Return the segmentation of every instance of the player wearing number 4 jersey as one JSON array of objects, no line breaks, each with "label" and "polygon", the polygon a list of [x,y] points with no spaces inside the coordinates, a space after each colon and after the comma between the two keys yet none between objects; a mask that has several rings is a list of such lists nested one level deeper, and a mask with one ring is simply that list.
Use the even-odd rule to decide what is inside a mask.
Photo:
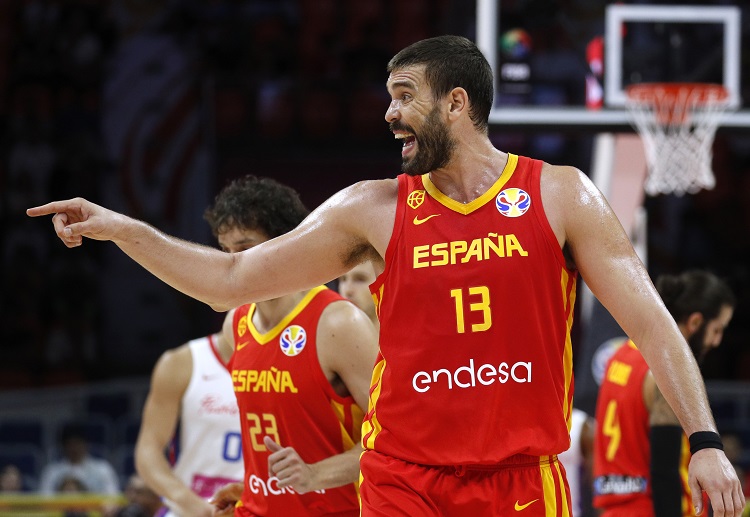
[{"label": "player wearing number 4 jersey", "polygon": [[[659,517],[691,517],[695,515],[687,474],[690,457],[690,447],[677,418],[665,401],[646,363],[634,342],[629,340],[613,354],[607,364],[597,400],[594,475],[594,505],[603,510],[602,517],[654,516]],[[699,270],[686,272],[678,276],[662,275],[656,280],[656,287],[698,361],[720,344],[724,330],[732,318],[735,298],[728,286],[713,274]]]},{"label": "player wearing number 4 jersey", "polygon": [[[229,366],[239,412],[245,470],[244,485],[234,484],[220,490],[214,497],[216,504],[228,514],[234,509],[236,516],[359,516],[359,499],[357,483],[361,425],[377,343],[376,331],[366,314],[325,286],[315,288],[257,303],[243,305],[229,312],[225,320],[223,338],[234,350]],[[272,180],[247,176],[234,181],[221,191],[206,216],[223,250],[235,253],[255,246],[294,228],[307,213],[295,191]]]},{"label": "player wearing number 4 jersey", "polygon": [[152,227],[82,199],[62,200],[28,210],[29,216],[51,215],[56,233],[68,247],[80,246],[84,237],[112,241],[160,279],[222,311],[249,302],[267,300],[314,287],[344,274],[358,263],[370,261],[379,275],[374,292],[379,296],[382,353],[375,369],[363,440],[361,496],[363,517],[498,515],[548,516],[570,515],[564,472],[554,456],[568,447],[567,430],[572,392],[569,334],[575,279],[578,272],[641,350],[662,390],[687,432],[698,437],[704,447],[691,458],[691,482],[708,490],[717,517],[738,516],[744,504],[739,482],[724,453],[716,447],[715,427],[697,365],[607,201],[580,170],[515,157],[494,147],[487,131],[493,102],[493,72],[476,44],[459,36],[442,36],[416,42],[398,53],[388,64],[387,87],[391,100],[384,117],[395,137],[402,141],[402,170],[410,177],[360,182],[334,195],[292,231],[232,257],[166,235]]}]

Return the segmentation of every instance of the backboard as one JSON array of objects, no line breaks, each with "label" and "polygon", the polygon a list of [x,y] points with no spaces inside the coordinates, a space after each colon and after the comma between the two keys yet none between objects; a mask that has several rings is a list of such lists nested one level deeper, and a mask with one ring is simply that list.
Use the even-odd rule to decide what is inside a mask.
[{"label": "backboard", "polygon": [[[490,115],[490,124],[497,127],[508,126],[516,128],[598,131],[633,131],[629,115],[624,107],[624,87],[637,82],[710,82],[722,84],[729,90],[732,108],[722,115],[720,126],[740,130],[750,129],[750,98],[746,108],[742,98],[740,59],[743,48],[741,37],[741,9],[735,6],[721,6],[628,4],[600,6],[600,11],[583,13],[584,21],[572,21],[578,13],[567,13],[569,34],[587,33],[586,39],[598,31],[604,41],[603,106],[599,109],[588,109],[583,102],[562,102],[541,104],[533,101],[506,102],[501,91],[496,91],[496,103]],[[476,41],[495,71],[496,81],[501,86],[508,73],[520,72],[516,63],[509,64],[506,50],[508,35],[525,27],[534,36],[533,28],[528,28],[540,18],[507,11],[521,4],[513,1],[504,7],[502,0],[476,0]],[[580,76],[588,71],[585,43],[577,40],[568,51],[569,59],[564,65],[557,61],[558,68],[575,69]],[[531,71],[543,69],[548,62],[555,66],[556,60],[550,58],[541,66],[532,62],[539,56],[532,56]],[[750,42],[746,42],[744,51],[750,50]],[[575,23],[586,24],[582,31]],[[528,46],[535,47],[537,42],[532,40]]]},{"label": "backboard", "polygon": [[621,4],[608,6],[606,10],[604,95],[606,106],[621,107],[625,105],[626,96],[624,90],[628,85],[643,82],[681,82],[721,84],[729,92],[729,106],[737,109],[740,105],[740,9],[736,6],[690,6]]}]

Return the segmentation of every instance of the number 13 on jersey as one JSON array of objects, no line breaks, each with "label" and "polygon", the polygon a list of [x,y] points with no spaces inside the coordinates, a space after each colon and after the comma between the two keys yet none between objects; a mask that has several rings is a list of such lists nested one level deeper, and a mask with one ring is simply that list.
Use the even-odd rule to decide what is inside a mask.
[{"label": "number 13 on jersey", "polygon": [[468,312],[481,312],[481,323],[473,323],[471,326],[471,332],[480,332],[488,330],[492,325],[492,317],[490,309],[490,293],[488,287],[484,286],[477,286],[466,289],[451,289],[450,296],[455,300],[456,318],[456,324],[457,332],[461,334],[466,333],[465,322],[465,313],[468,305]]}]

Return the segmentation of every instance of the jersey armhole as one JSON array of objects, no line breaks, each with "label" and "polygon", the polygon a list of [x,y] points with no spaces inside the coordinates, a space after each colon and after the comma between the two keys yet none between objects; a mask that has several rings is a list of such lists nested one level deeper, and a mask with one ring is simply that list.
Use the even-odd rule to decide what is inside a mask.
[{"label": "jersey armhole", "polygon": [[378,294],[386,279],[390,272],[396,251],[398,242],[401,238],[408,190],[408,176],[404,174],[400,174],[397,178],[398,184],[398,189],[395,218],[392,233],[386,251],[384,272],[377,276],[374,282],[369,286],[370,292],[374,295]]},{"label": "jersey armhole", "polygon": [[[534,214],[537,221],[545,235],[547,241],[560,265],[567,271],[572,272],[568,267],[563,251],[559,244],[556,236],[550,225],[543,202],[541,191],[541,172],[544,164],[541,160],[535,160],[523,157],[530,162],[529,168],[532,176],[531,177],[530,186],[532,191],[531,195],[541,207],[541,210],[534,210]],[[523,158],[519,156],[519,161]]]}]

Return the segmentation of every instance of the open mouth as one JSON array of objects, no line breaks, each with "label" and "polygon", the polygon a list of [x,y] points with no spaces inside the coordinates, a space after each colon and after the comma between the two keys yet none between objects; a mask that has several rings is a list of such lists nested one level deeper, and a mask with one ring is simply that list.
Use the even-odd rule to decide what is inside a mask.
[{"label": "open mouth", "polygon": [[416,139],[414,135],[407,133],[395,133],[394,136],[396,139],[400,139],[403,141],[402,152],[402,157],[406,156],[415,148],[416,144]]}]

